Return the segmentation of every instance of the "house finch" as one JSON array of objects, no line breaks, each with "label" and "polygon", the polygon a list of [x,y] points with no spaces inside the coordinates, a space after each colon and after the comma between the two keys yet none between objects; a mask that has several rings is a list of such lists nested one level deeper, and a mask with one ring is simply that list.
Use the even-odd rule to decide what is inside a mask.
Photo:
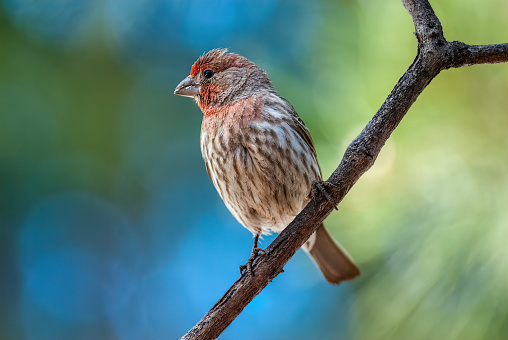
[{"label": "house finch", "polygon": [[[175,88],[175,94],[194,98],[203,113],[201,132],[201,149],[208,173],[215,187],[228,209],[241,224],[255,235],[251,258],[239,269],[252,273],[252,263],[261,250],[257,246],[259,236],[282,231],[307,204],[314,183],[321,180],[321,173],[310,133],[290,103],[278,95],[265,71],[247,59],[224,49],[214,49],[200,57],[193,65],[189,75]],[[358,277],[359,270],[348,255],[321,225],[303,246],[315,261],[327,280],[335,284]]]}]

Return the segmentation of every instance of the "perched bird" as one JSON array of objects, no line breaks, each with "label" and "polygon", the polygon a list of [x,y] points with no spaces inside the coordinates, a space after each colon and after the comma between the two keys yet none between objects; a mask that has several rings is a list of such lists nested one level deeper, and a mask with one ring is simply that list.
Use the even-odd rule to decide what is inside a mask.
[{"label": "perched bird", "polygon": [[[308,203],[313,184],[321,179],[321,173],[312,139],[308,130],[290,103],[278,95],[265,71],[246,58],[223,49],[214,49],[203,55],[192,65],[189,76],[176,87],[175,94],[194,98],[203,113],[201,132],[201,149],[208,173],[215,187],[228,209],[241,224],[254,234],[254,243],[251,256],[245,265],[240,267],[241,272],[245,269],[252,274],[252,263],[261,250],[257,246],[260,235],[282,231]],[[316,262],[328,282],[336,284],[359,276],[359,270],[348,255],[321,225],[303,246]]]}]

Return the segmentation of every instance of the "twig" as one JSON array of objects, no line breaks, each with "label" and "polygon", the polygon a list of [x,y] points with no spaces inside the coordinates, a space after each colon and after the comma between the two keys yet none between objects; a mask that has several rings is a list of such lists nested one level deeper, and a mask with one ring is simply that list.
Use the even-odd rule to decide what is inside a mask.
[{"label": "twig", "polygon": [[[418,53],[413,63],[398,82],[378,111],[360,134],[347,148],[340,164],[327,181],[333,184],[328,192],[339,203],[363,173],[373,165],[382,147],[415,101],[431,80],[443,70],[477,64],[507,62],[508,58],[508,44],[490,45],[468,45],[461,42],[448,42],[444,37],[441,24],[427,0],[401,0],[412,17],[418,42]],[[193,328],[181,338],[185,340],[196,339],[216,339],[249,303],[282,271],[284,266],[335,207],[323,197],[315,197],[278,237],[266,249],[266,254],[254,263],[254,276],[246,275],[238,279],[220,299]]]}]

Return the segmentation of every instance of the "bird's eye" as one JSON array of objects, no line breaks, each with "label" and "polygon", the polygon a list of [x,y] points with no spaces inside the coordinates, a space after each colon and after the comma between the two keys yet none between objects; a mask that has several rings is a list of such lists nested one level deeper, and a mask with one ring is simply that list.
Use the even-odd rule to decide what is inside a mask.
[{"label": "bird's eye", "polygon": [[214,74],[215,73],[211,70],[205,70],[203,73],[204,77],[207,78],[211,78]]}]

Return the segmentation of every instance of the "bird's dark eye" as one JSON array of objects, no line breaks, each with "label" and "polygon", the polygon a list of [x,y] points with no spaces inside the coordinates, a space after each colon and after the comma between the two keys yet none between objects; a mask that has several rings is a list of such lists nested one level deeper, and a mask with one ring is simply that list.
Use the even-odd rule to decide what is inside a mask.
[{"label": "bird's dark eye", "polygon": [[214,74],[215,73],[211,70],[205,70],[203,73],[204,77],[207,78],[211,78]]}]

